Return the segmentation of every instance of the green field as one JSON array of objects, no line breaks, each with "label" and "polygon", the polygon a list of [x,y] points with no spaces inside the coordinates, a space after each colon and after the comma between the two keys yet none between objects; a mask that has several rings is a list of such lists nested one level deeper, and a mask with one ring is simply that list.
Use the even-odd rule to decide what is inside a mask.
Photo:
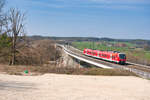
[{"label": "green field", "polygon": [[144,49],[140,49],[140,50],[136,48],[136,44],[134,44],[126,42],[121,42],[122,43],[126,45],[127,46],[123,47],[110,46],[111,43],[111,45],[114,44],[119,44],[120,42],[73,42],[72,45],[77,48],[81,50],[83,50],[85,48],[100,50],[108,50],[117,51],[121,52],[126,53],[127,57],[129,61],[138,63],[149,64],[150,62],[150,51],[145,51]]},{"label": "green field", "polygon": [[121,51],[127,51],[128,49],[128,47],[119,47],[115,48],[117,47],[112,47],[106,46],[106,44],[105,43],[101,43],[89,42],[73,42],[72,45],[77,48],[81,50],[83,50],[85,48],[95,49],[100,50],[108,50]]}]

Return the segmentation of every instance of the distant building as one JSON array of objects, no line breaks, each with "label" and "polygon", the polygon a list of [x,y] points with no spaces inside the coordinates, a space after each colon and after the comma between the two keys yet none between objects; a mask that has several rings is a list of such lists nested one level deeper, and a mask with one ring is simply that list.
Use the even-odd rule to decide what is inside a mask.
[{"label": "distant building", "polygon": [[126,47],[128,46],[124,43],[117,43],[113,45],[116,47]]}]

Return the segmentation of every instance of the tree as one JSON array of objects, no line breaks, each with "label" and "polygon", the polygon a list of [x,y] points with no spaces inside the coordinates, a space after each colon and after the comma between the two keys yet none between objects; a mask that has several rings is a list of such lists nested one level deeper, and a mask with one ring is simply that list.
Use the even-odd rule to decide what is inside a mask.
[{"label": "tree", "polygon": [[6,0],[0,0],[0,34],[2,34],[2,29],[5,19],[5,18],[2,12],[2,8],[4,7],[5,1]]},{"label": "tree", "polygon": [[2,7],[3,8],[5,4],[5,0],[0,0],[0,46],[1,52],[3,48],[4,50],[2,51],[5,51],[4,47],[5,48],[8,50],[10,50],[9,54],[11,54],[10,61],[10,65],[14,65],[16,60],[16,47],[18,39],[19,35],[20,37],[23,32],[24,34],[24,24],[25,16],[24,16],[25,14],[20,12],[19,10],[14,8],[10,9],[11,10],[7,13],[5,13],[2,11]]},{"label": "tree", "polygon": [[12,45],[12,51],[11,49],[12,53],[12,57],[11,60],[10,65],[15,65],[16,59],[16,49],[17,41],[18,37],[22,35],[24,32],[24,26],[25,14],[18,10],[19,9],[12,8],[11,10],[10,8],[10,13],[9,17],[11,30]]},{"label": "tree", "polygon": [[3,8],[5,4],[5,0],[0,0],[0,34],[2,35],[3,34],[7,34],[8,36],[10,31],[11,33],[11,30],[9,24],[8,14],[7,14],[2,11],[2,7]]},{"label": "tree", "polygon": [[5,0],[0,0],[0,13],[5,3]]},{"label": "tree", "polygon": [[11,45],[11,41],[10,36],[9,38],[7,34],[3,34],[1,35],[0,36],[0,50],[4,48],[9,48]]},{"label": "tree", "polygon": [[6,13],[3,12],[3,8],[5,4],[5,0],[0,0],[0,56],[1,62],[5,63],[5,62],[9,61],[10,55],[11,40],[11,39],[8,34],[10,34],[8,33],[12,30],[8,29],[9,24],[8,23],[8,15],[7,17]]},{"label": "tree", "polygon": [[5,1],[6,0],[0,0],[0,49],[4,47],[8,47],[9,43],[8,43],[10,38],[8,37],[7,32],[9,30],[6,29],[7,23],[7,18],[3,12],[2,14],[2,8],[4,7]]}]

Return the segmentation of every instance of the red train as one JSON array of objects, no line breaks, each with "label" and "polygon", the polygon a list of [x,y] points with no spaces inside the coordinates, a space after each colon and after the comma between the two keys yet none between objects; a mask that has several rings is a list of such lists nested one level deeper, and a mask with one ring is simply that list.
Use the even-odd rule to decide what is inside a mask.
[{"label": "red train", "polygon": [[85,55],[92,56],[93,57],[102,59],[108,61],[115,62],[121,64],[125,64],[126,62],[126,55],[123,53],[122,53],[115,51],[103,51],[88,49],[84,49],[83,52]]}]

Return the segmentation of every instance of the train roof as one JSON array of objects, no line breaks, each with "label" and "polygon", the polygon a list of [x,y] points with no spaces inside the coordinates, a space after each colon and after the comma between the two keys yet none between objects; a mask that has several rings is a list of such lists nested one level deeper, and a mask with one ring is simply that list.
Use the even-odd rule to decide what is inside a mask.
[{"label": "train roof", "polygon": [[[92,50],[95,51],[108,53],[114,53],[125,54],[118,51],[113,51],[109,50],[105,51],[101,50]],[[86,50],[90,50],[91,52],[92,49],[85,48]]]}]

